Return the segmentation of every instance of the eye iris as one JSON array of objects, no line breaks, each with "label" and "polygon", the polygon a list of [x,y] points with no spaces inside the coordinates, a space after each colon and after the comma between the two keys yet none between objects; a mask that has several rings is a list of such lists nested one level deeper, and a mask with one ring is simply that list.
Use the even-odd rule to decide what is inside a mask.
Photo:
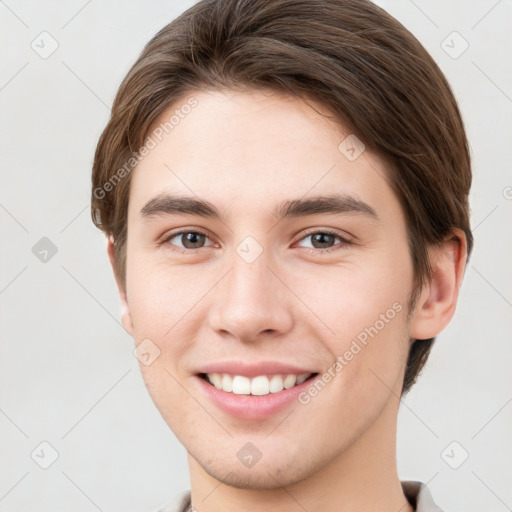
[{"label": "eye iris", "polygon": [[205,235],[195,232],[190,232],[182,234],[182,242],[184,247],[189,248],[199,248],[204,241]]},{"label": "eye iris", "polygon": [[[334,242],[334,236],[330,234],[326,233],[317,233],[313,235],[312,236],[313,245],[317,248],[326,248],[321,244],[327,244],[330,248],[330,242]],[[321,247],[317,247],[316,243],[320,243]],[[325,240],[327,237],[327,241]]]}]

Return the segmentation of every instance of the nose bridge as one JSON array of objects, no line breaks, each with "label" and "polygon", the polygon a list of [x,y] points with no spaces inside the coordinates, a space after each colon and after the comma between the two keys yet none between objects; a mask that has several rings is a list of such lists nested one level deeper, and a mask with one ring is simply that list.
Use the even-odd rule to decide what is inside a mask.
[{"label": "nose bridge", "polygon": [[213,330],[229,332],[236,337],[243,340],[252,340],[265,331],[283,332],[291,327],[291,312],[287,308],[282,289],[283,285],[267,267],[270,263],[270,255],[261,249],[256,253],[257,248],[248,240],[239,245],[232,258],[230,270],[220,282],[211,308],[210,323]]}]

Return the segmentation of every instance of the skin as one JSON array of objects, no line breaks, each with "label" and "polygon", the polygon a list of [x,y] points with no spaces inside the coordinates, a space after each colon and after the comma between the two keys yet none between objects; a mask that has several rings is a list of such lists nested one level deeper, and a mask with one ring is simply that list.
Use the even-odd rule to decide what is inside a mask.
[{"label": "skin", "polygon": [[[147,388],[166,422],[187,450],[193,506],[199,511],[356,511],[413,510],[404,497],[396,468],[396,423],[404,370],[411,339],[425,339],[437,335],[452,318],[466,261],[466,244],[462,231],[454,230],[453,237],[429,252],[435,269],[431,282],[422,289],[415,309],[408,318],[407,305],[414,281],[404,213],[388,182],[389,172],[379,158],[367,150],[352,163],[337,148],[349,132],[318,112],[329,113],[320,105],[265,91],[205,91],[192,94],[199,103],[142,161],[132,173],[128,219],[126,286],[118,280],[124,326],[138,344],[148,337],[162,353],[150,366],[140,365]],[[201,364],[234,358],[247,361],[279,360],[324,373],[349,349],[353,340],[397,303],[404,307],[306,406],[297,402],[264,420],[240,420],[218,409],[201,390],[194,372]],[[359,199],[373,207],[379,219],[359,213],[323,213],[276,221],[271,212],[281,201],[330,194],[335,190]],[[211,202],[226,216],[221,220],[186,214],[164,214],[145,217],[139,212],[151,199],[163,193],[194,196]],[[249,264],[235,250],[246,236],[252,236],[264,252]],[[237,452],[248,442],[255,444],[263,457],[249,469],[237,459]],[[207,233],[194,246],[181,236],[173,236],[181,229]],[[332,229],[351,243],[327,236],[322,245],[310,235]],[[153,130],[180,106],[175,103],[154,122]],[[107,248],[113,265],[113,247],[111,239]]]}]

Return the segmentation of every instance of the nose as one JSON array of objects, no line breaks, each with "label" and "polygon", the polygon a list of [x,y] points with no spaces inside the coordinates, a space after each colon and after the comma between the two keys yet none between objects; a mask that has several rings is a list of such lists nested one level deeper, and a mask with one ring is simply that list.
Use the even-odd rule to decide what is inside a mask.
[{"label": "nose", "polygon": [[212,305],[208,314],[210,327],[216,332],[224,336],[228,334],[245,343],[250,343],[256,341],[264,336],[277,336],[291,330],[293,322],[293,314],[290,293],[275,270],[269,268],[269,262],[265,250],[256,260],[249,263],[235,254],[231,268],[215,288],[215,292],[212,297]]}]

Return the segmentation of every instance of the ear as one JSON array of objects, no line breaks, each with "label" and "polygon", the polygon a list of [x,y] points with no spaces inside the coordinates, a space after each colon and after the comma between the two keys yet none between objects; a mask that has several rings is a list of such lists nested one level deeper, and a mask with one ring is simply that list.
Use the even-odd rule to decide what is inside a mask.
[{"label": "ear", "polygon": [[115,247],[114,240],[110,235],[107,239],[107,251],[117,285],[119,295],[120,299],[122,324],[125,330],[131,335],[133,335],[133,325],[130,314],[125,285],[121,280],[118,274],[115,263]]},{"label": "ear", "polygon": [[449,323],[455,311],[460,287],[465,269],[467,257],[467,243],[465,233],[457,228],[453,228],[449,236],[438,246],[431,248],[429,255],[433,271],[431,281],[424,286],[421,293],[412,317],[410,335],[412,339],[428,339],[437,336]]}]

